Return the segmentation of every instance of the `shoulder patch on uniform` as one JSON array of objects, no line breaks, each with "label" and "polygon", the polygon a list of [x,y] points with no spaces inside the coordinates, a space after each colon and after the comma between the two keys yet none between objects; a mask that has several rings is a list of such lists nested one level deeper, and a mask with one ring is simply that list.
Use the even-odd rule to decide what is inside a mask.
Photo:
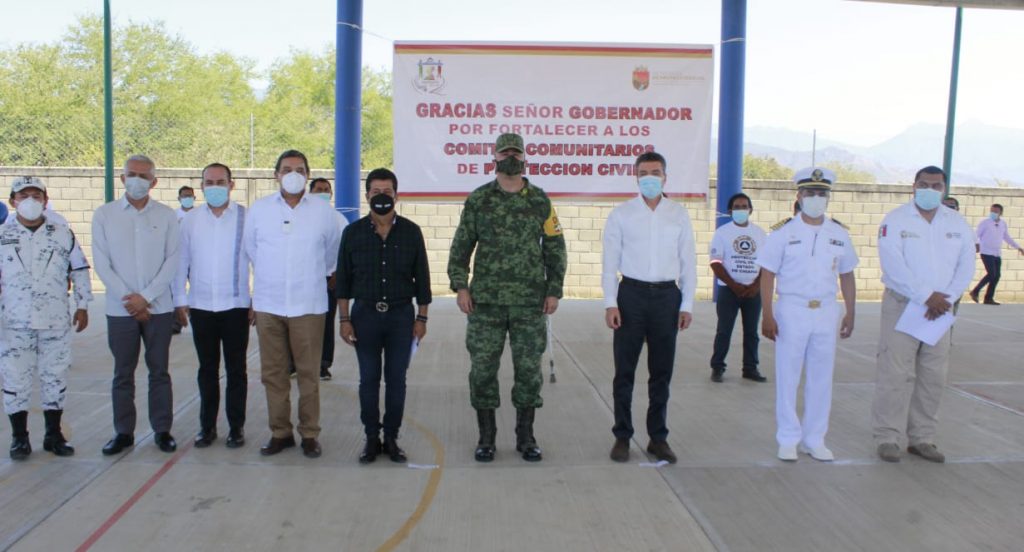
[{"label": "shoulder patch on uniform", "polygon": [[546,237],[553,237],[562,235],[562,228],[553,205],[552,204],[549,215],[544,224],[544,232]]},{"label": "shoulder patch on uniform", "polygon": [[849,230],[849,229],[846,225],[834,218],[831,218],[832,221],[837,224],[841,227],[845,229]]},{"label": "shoulder patch on uniform", "polygon": [[788,223],[792,220],[792,217],[788,217],[776,223],[770,227],[770,231],[775,231],[782,227]]}]

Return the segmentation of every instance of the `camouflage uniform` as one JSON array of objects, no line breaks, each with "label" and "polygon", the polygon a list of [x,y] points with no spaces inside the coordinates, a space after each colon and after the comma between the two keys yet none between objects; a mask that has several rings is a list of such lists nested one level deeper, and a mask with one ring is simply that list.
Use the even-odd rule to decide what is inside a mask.
[{"label": "camouflage uniform", "polygon": [[62,410],[65,398],[67,371],[70,365],[71,323],[68,295],[68,277],[72,281],[77,309],[85,309],[92,299],[89,268],[84,259],[72,253],[76,246],[74,234],[67,226],[46,221],[35,232],[18,223],[0,225],[0,304],[5,346],[0,357],[0,370],[3,376],[4,412],[11,414],[28,410],[34,369],[39,371],[43,410]]},{"label": "camouflage uniform", "polygon": [[[448,273],[454,292],[468,287],[475,304],[474,312],[468,316],[466,343],[472,364],[469,376],[472,406],[477,409],[496,409],[500,404],[497,374],[507,332],[511,343],[515,381],[512,391],[512,403],[517,408],[538,408],[543,404],[540,392],[543,380],[540,363],[546,344],[546,325],[542,307],[546,296],[561,298],[567,259],[565,242],[551,201],[541,189],[531,184],[524,177],[525,187],[517,193],[504,192],[496,180],[477,189],[468,196],[451,248]],[[469,263],[476,248],[473,283],[469,283]]]}]

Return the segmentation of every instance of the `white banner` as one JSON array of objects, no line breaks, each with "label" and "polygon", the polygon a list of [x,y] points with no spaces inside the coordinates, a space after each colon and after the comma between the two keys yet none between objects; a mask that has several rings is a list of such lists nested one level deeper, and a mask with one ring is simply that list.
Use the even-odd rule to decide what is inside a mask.
[{"label": "white banner", "polygon": [[708,189],[714,70],[712,45],[660,45],[537,43],[445,43],[399,42],[395,43],[393,112],[395,169],[401,181],[403,196],[459,198],[494,178],[494,141],[500,134],[511,131],[523,136],[526,147],[526,176],[552,196],[630,197],[636,194],[634,163],[638,155],[651,149],[667,157],[667,180],[665,190],[670,196],[705,197]]}]

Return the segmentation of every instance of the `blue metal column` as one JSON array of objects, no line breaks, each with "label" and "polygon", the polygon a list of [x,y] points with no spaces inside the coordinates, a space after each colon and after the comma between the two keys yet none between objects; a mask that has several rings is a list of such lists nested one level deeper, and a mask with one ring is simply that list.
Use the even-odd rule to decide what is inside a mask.
[{"label": "blue metal column", "polygon": [[114,200],[114,186],[113,123],[112,57],[111,38],[111,13],[109,0],[104,0],[104,32],[103,36],[104,54],[104,162],[105,169],[104,188],[104,201],[108,203]]},{"label": "blue metal column", "polygon": [[952,161],[956,108],[958,81],[960,52],[963,8],[957,5],[956,11],[954,40],[947,117],[946,129],[944,146],[943,165],[947,180],[946,192],[948,196],[952,181],[951,165]]},{"label": "blue metal column", "polygon": [[337,9],[335,146],[335,206],[351,222],[359,218],[361,126],[361,49],[363,0],[338,0]]},{"label": "blue metal column", "polygon": [[[742,191],[745,51],[746,23],[746,0],[722,0],[720,63],[720,93],[717,180],[716,228],[730,221],[727,214],[729,198],[734,194]],[[714,290],[717,298],[717,285]]]}]

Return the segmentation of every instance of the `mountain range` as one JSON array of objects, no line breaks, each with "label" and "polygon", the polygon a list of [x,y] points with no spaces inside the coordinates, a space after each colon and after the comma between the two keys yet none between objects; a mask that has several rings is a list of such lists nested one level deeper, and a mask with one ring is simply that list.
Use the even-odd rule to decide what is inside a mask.
[{"label": "mountain range", "polygon": [[[871,173],[879,183],[909,182],[918,168],[933,164],[941,167],[945,128],[941,125],[919,123],[908,128],[900,134],[869,147],[860,146],[819,138],[814,158],[817,164],[836,162]],[[1000,127],[979,123],[969,122],[956,127],[954,138],[953,173],[951,181],[956,185],[1024,187],[1024,130]],[[811,165],[813,134],[784,128],[757,126],[745,128],[744,143],[745,154],[773,157],[781,164],[794,170]],[[712,143],[712,163],[717,155],[717,138]]]}]

